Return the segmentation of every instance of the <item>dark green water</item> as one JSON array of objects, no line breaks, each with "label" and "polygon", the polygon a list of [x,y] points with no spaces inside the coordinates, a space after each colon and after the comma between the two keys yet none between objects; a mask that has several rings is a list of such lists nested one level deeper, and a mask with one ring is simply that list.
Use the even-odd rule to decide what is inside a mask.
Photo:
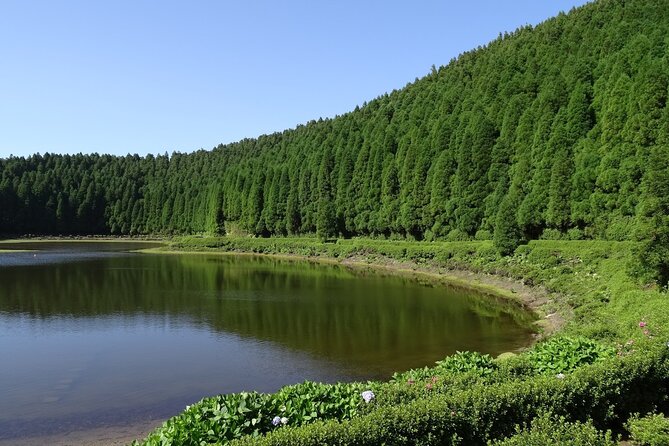
[{"label": "dark green water", "polygon": [[139,248],[134,244],[102,243],[25,243],[16,247],[41,251],[0,254],[0,439],[17,438],[30,434],[59,432],[171,416],[206,395],[245,390],[273,391],[286,384],[309,380],[332,381],[389,378],[394,371],[427,365],[457,350],[474,350],[494,354],[526,346],[531,335],[521,313],[469,291],[449,287],[420,285],[416,280],[309,263],[245,256],[135,254],[123,250]]}]

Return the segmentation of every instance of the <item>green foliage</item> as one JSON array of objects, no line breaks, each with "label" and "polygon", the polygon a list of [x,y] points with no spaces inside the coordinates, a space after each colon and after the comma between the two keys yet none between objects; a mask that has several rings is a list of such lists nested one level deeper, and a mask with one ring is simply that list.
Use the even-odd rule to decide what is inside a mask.
[{"label": "green foliage", "polygon": [[669,285],[669,146],[662,145],[654,147],[649,160],[649,168],[644,179],[644,190],[645,194],[644,211],[648,217],[650,223],[646,229],[645,240],[642,246],[638,257],[644,278],[655,280],[662,287]]},{"label": "green foliage", "polygon": [[610,430],[604,433],[597,430],[590,421],[583,423],[578,421],[570,422],[564,416],[556,417],[549,414],[544,414],[532,420],[528,430],[517,427],[514,435],[506,439],[490,442],[490,446],[544,446],[548,445],[563,446],[614,446],[618,443],[613,440]]},{"label": "green foliage", "polygon": [[626,422],[626,428],[630,434],[630,438],[635,445],[644,446],[665,446],[669,445],[669,419],[661,414],[649,414],[641,418],[639,414],[635,414]]},{"label": "green foliage", "polygon": [[494,246],[501,255],[508,255],[514,252],[517,247],[522,243],[523,238],[522,233],[517,221],[516,212],[520,202],[519,190],[513,187],[509,194],[504,199],[497,214],[493,238]]},{"label": "green foliage", "polygon": [[474,239],[482,241],[487,240],[492,240],[493,236],[491,232],[487,230],[478,230],[475,235]]},{"label": "green foliage", "polygon": [[462,241],[466,241],[471,240],[471,237],[463,231],[457,228],[452,230],[448,233],[448,234],[446,238],[447,241],[453,242]]},{"label": "green foliage", "polygon": [[436,376],[442,376],[446,374],[457,373],[464,373],[469,372],[473,375],[478,376],[486,376],[498,368],[489,355],[484,355],[477,352],[466,352],[459,352],[442,360],[436,362],[436,366],[414,369],[404,372],[398,372],[393,375],[392,380],[394,382],[402,383],[410,381],[430,381]]},{"label": "green foliage", "polygon": [[320,419],[336,419],[341,420],[351,418],[357,414],[361,405],[364,404],[360,393],[366,389],[364,384],[358,383],[340,383],[334,385],[310,382],[299,384],[282,388],[272,399],[273,406],[279,408],[277,415],[286,416],[291,424],[294,420],[294,425],[300,425]]},{"label": "green foliage", "polygon": [[[551,376],[540,376],[522,380],[507,380],[500,382],[484,382],[450,389],[444,392],[422,393],[398,403],[378,406],[364,415],[342,422],[324,422],[302,427],[279,429],[259,438],[245,437],[230,444],[237,446],[264,446],[341,444],[372,445],[429,445],[434,444],[457,445],[482,445],[489,441],[510,437],[516,430],[516,426],[528,424],[539,415],[548,412],[577,421],[585,422],[591,419],[594,426],[604,426],[623,422],[633,411],[642,411],[663,400],[667,389],[669,366],[666,345],[660,344],[635,355],[611,360],[578,369],[566,379],[561,380]],[[576,429],[576,433],[584,438],[593,433],[588,427]]]},{"label": "green foliage", "polygon": [[366,388],[360,383],[345,384],[341,383],[332,385],[309,382],[283,388],[275,394],[243,393],[221,395],[205,399],[189,407],[179,415],[170,419],[148,436],[141,444],[146,445],[177,444],[182,445],[225,444],[234,439],[249,435],[254,437],[287,426],[299,426],[319,420],[342,420],[349,419],[357,415],[361,406],[365,403],[360,393]]},{"label": "green foliage", "polygon": [[530,359],[538,373],[543,373],[558,374],[572,371],[578,367],[589,364],[609,358],[614,355],[615,351],[613,348],[609,348],[589,339],[578,337],[579,338],[565,337],[554,337],[547,341],[539,344],[534,348],[530,354]]},{"label": "green foliage", "polygon": [[318,237],[324,241],[336,235],[336,217],[330,176],[332,172],[334,160],[328,150],[322,160],[319,173],[317,214],[316,231]]},{"label": "green foliage", "polygon": [[472,371],[482,376],[487,374],[496,368],[491,356],[489,355],[484,355],[477,352],[457,352],[456,354],[448,357],[443,360],[435,362],[437,365],[436,370],[460,373]]}]

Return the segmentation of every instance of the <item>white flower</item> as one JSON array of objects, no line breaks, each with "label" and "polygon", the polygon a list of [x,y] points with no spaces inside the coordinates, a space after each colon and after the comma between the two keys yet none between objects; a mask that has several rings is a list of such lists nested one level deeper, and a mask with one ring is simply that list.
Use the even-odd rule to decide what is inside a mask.
[{"label": "white flower", "polygon": [[368,403],[374,399],[375,398],[375,394],[370,390],[368,390],[362,392],[361,395],[365,402]]},{"label": "white flower", "polygon": [[289,419],[286,417],[282,417],[280,420],[281,424],[286,425],[288,423]]},{"label": "white flower", "polygon": [[556,378],[560,379],[564,379],[565,377],[566,376],[562,373],[560,373],[556,375]]},{"label": "white flower", "polygon": [[281,422],[281,418],[279,416],[275,416],[272,421],[272,423],[274,426],[278,426]]}]

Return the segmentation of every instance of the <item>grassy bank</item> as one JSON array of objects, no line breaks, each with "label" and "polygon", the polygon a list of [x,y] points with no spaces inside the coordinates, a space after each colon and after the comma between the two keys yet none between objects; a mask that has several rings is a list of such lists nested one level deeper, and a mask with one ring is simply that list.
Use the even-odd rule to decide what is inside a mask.
[{"label": "grassy bank", "polygon": [[[559,331],[524,354],[497,360],[479,355],[457,355],[432,368],[399,373],[391,382],[342,385],[336,389],[323,385],[306,383],[269,395],[251,393],[219,396],[197,403],[148,437],[145,444],[200,444],[217,443],[282,445],[349,444],[485,444],[517,433],[517,438],[548,438],[560,429],[545,428],[557,416],[564,427],[582,433],[610,429],[626,435],[625,422],[634,414],[665,410],[669,384],[668,311],[667,296],[652,286],[638,283],[627,273],[634,262],[634,243],[602,241],[534,241],[518,248],[512,257],[499,257],[489,241],[428,243],[358,239],[324,243],[308,238],[261,239],[188,237],[175,240],[168,249],[193,252],[236,252],[286,255],[346,263],[355,262],[465,279],[470,278],[529,303],[547,321],[562,319]],[[360,397],[363,390],[371,390],[376,397],[368,403]],[[516,426],[528,424],[526,431],[516,433]],[[536,417],[547,412],[539,422],[528,425]],[[577,435],[565,434],[575,444]],[[581,444],[594,444],[590,439]]]}]

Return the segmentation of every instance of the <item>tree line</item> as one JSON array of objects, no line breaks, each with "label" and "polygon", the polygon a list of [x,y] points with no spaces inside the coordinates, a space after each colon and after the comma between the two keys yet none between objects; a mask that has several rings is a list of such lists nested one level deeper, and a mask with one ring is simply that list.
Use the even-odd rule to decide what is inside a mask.
[{"label": "tree line", "polygon": [[600,0],[551,19],[535,27],[526,26],[464,54],[398,90],[383,95],[339,117],[315,120],[290,130],[187,154],[115,157],[107,155],[39,155],[0,159],[0,234],[140,234],[223,233],[227,224],[258,236],[316,234],[323,238],[359,236],[397,237],[424,240],[443,239],[494,238],[501,251],[507,252],[522,240],[544,237],[595,238],[620,240],[668,236],[656,228],[669,224],[656,216],[668,209],[665,167],[669,148],[669,10],[664,0]]}]

